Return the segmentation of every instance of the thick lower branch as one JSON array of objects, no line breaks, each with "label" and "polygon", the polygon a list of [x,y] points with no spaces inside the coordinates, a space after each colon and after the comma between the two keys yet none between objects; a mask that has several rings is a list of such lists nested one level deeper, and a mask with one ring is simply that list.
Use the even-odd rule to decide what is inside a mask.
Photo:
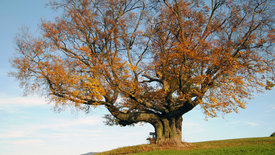
[{"label": "thick lower branch", "polygon": [[130,112],[126,113],[122,112],[116,107],[113,105],[110,104],[106,105],[106,107],[115,118],[119,120],[119,122],[118,123],[123,126],[129,125],[140,122],[147,122],[152,124],[157,122],[159,118],[158,117],[156,114],[148,112],[143,111],[139,112]]},{"label": "thick lower branch", "polygon": [[198,101],[197,103],[195,99],[193,102],[186,101],[181,104],[177,106],[175,106],[176,111],[175,109],[174,111],[170,113],[171,117],[179,117],[186,113],[190,111],[195,107],[196,107],[197,104],[198,106]]}]

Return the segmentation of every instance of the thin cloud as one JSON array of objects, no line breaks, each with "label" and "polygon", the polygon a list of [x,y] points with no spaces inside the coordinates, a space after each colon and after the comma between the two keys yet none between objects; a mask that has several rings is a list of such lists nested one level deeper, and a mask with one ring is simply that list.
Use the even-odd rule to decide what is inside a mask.
[{"label": "thin cloud", "polygon": [[54,123],[46,124],[42,124],[34,125],[30,128],[37,129],[54,129],[67,128],[72,127],[85,126],[89,126],[96,125],[100,123],[102,123],[102,118],[97,116],[89,116],[89,117],[74,119],[75,120],[67,119],[54,119],[50,121]]},{"label": "thin cloud", "polygon": [[259,126],[258,125],[258,124],[254,122],[247,122],[245,123],[253,127]]},{"label": "thin cloud", "polygon": [[28,133],[20,131],[8,131],[8,132],[0,134],[0,138],[22,138],[28,135]]},{"label": "thin cloud", "polygon": [[0,94],[0,111],[12,114],[17,114],[22,112],[22,109],[20,108],[31,107],[44,107],[49,106],[47,102],[41,98],[35,97],[13,97],[5,96]]},{"label": "thin cloud", "polygon": [[33,97],[18,97],[10,98],[12,97],[8,97],[6,98],[0,98],[0,105],[2,106],[9,105],[26,106],[38,106],[45,105],[48,103],[41,98]]},{"label": "thin cloud", "polygon": [[[96,130],[85,130],[80,127],[86,128],[89,126],[96,126],[102,124],[102,119],[101,117],[93,116],[89,116],[89,117],[74,119],[75,120],[65,119],[50,119],[49,121],[40,123],[38,124],[26,124],[23,126],[17,126],[13,129],[9,129],[9,127],[6,127],[6,129],[1,131],[0,138],[8,139],[11,138],[21,138],[40,137],[44,137],[44,134],[40,132],[43,131],[50,131],[52,132],[51,136],[56,137],[67,135],[72,135],[67,133],[74,133],[73,129],[79,131],[77,130],[81,130],[81,133],[89,134],[93,133],[95,134],[101,131]],[[64,134],[60,134],[61,131]]]},{"label": "thin cloud", "polygon": [[13,144],[18,145],[31,145],[44,144],[44,141],[39,139],[27,139],[25,140],[17,140],[12,142]]}]

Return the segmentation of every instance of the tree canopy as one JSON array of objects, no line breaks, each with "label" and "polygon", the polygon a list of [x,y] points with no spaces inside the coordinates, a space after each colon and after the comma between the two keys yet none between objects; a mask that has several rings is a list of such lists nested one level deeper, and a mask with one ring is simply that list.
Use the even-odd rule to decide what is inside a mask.
[{"label": "tree canopy", "polygon": [[16,70],[12,73],[20,82],[27,92],[42,91],[45,96],[55,103],[57,107],[63,107],[67,105],[90,112],[90,107],[97,106],[105,106],[111,114],[106,116],[107,124],[129,125],[140,122],[146,122],[151,124],[155,127],[158,144],[171,142],[177,144],[181,142],[181,129],[182,115],[198,105],[207,116],[216,117],[218,112],[229,113],[245,107],[247,99],[251,98],[255,93],[274,87],[274,14],[270,0],[176,0],[61,0],[50,4],[53,8],[62,10],[63,14],[52,21],[41,21],[40,36],[36,37],[32,34],[25,32],[17,36],[17,53],[12,62]]}]

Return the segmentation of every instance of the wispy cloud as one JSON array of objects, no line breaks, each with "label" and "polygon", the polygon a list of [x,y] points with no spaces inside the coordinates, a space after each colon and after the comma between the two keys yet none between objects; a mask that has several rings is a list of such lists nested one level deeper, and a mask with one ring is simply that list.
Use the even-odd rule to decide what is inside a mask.
[{"label": "wispy cloud", "polygon": [[6,138],[4,139],[15,138],[20,138],[24,137],[28,135],[29,134],[24,131],[7,131],[6,133],[2,133],[0,134],[0,138]]},{"label": "wispy cloud", "polygon": [[102,118],[97,116],[91,116],[87,117],[81,118],[70,120],[72,119],[52,119],[51,122],[53,123],[41,124],[34,124],[28,128],[32,129],[36,129],[34,130],[41,129],[47,129],[54,130],[64,128],[76,127],[83,126],[89,126],[96,125],[100,123],[102,123]]},{"label": "wispy cloud", "polygon": [[0,93],[0,111],[12,114],[15,114],[22,113],[22,108],[35,107],[44,107],[49,106],[46,101],[41,98],[37,97],[13,97],[2,95]]},{"label": "wispy cloud", "polygon": [[[107,135],[105,129],[100,126],[103,126],[102,117],[98,116],[87,116],[69,117],[60,114],[59,118],[50,117],[46,119],[36,119],[32,122],[30,122],[28,116],[20,120],[21,123],[5,124],[2,126],[0,121],[0,143],[6,146],[20,150],[31,150],[36,149],[37,154],[44,153],[40,151],[46,147],[52,151],[54,149],[59,152],[69,146],[69,147],[73,146],[79,142],[89,139],[88,142],[94,145],[99,145],[97,149],[107,149],[104,147],[100,148],[100,143],[97,141],[101,141],[101,145],[105,143],[102,140],[103,135]],[[78,154],[70,152],[66,154]],[[60,146],[65,143],[67,144],[64,146]],[[57,145],[59,147],[53,147]],[[83,146],[78,146],[81,148]],[[65,154],[64,152],[60,154]],[[56,149],[61,148],[63,149]],[[81,150],[79,149],[78,152]]]},{"label": "wispy cloud", "polygon": [[47,102],[40,98],[36,97],[8,97],[4,98],[6,97],[1,97],[0,100],[0,104],[1,106],[6,105],[14,105],[21,106],[19,105],[24,106],[39,106],[47,104]]},{"label": "wispy cloud", "polygon": [[[72,135],[72,132],[73,133],[77,133],[77,132],[85,134],[85,135],[94,133],[101,132],[95,129],[93,130],[89,130],[85,129],[90,126],[94,126],[102,124],[102,118],[97,116],[89,116],[89,117],[74,119],[51,119],[46,122],[42,122],[37,124],[33,123],[31,124],[19,125],[12,128],[7,127],[7,129],[1,131],[0,138],[6,139],[15,138],[22,138],[41,137],[45,137],[44,131],[48,132],[47,137],[50,136],[53,138],[62,137],[66,137],[66,135]],[[78,136],[80,135],[75,135]]]},{"label": "wispy cloud", "polygon": [[[34,116],[33,113],[24,113],[25,114],[23,118],[21,117],[19,122],[25,122],[24,124],[20,123],[16,124],[17,120],[13,120],[14,123],[10,124],[5,123],[1,125],[2,129],[0,129],[0,138],[4,139],[8,139],[13,141],[18,140],[18,138],[26,140],[26,139],[30,140],[51,137],[51,138],[66,137],[69,135],[81,136],[80,134],[87,136],[87,134],[92,134],[96,135],[96,133],[101,131],[95,130],[97,129],[91,130],[86,129],[92,126],[96,126],[102,124],[103,121],[101,117],[97,116],[80,116],[77,118],[68,117],[62,118],[58,117],[58,118],[51,117],[46,119],[42,117],[40,122],[37,121],[37,119],[33,119]],[[23,112],[24,112],[24,108],[32,107],[34,106],[39,108],[40,107],[49,106],[46,101],[41,98],[37,97],[11,97],[1,94],[0,95],[0,113],[4,114],[6,112],[11,114],[9,119],[19,116]]]},{"label": "wispy cloud", "polygon": [[12,142],[13,144],[18,145],[33,145],[44,144],[44,141],[39,139],[27,139],[25,140],[16,140]]},{"label": "wispy cloud", "polygon": [[254,122],[246,122],[246,124],[251,126],[254,127],[258,126],[258,124]]}]

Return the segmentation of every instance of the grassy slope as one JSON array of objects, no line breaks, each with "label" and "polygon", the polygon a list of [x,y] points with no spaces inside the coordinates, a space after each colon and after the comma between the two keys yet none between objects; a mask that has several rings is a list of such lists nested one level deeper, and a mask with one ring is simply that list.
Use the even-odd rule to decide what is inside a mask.
[{"label": "grassy slope", "polygon": [[192,154],[190,155],[197,154],[207,154],[211,155],[220,154],[262,154],[271,155],[275,154],[275,137],[266,137],[264,138],[252,138],[240,139],[226,140],[214,141],[194,143],[186,144],[182,147],[161,147],[154,145],[141,145],[121,148],[101,153],[101,155],[122,154],[131,154],[135,153],[135,155],[169,155]]}]

